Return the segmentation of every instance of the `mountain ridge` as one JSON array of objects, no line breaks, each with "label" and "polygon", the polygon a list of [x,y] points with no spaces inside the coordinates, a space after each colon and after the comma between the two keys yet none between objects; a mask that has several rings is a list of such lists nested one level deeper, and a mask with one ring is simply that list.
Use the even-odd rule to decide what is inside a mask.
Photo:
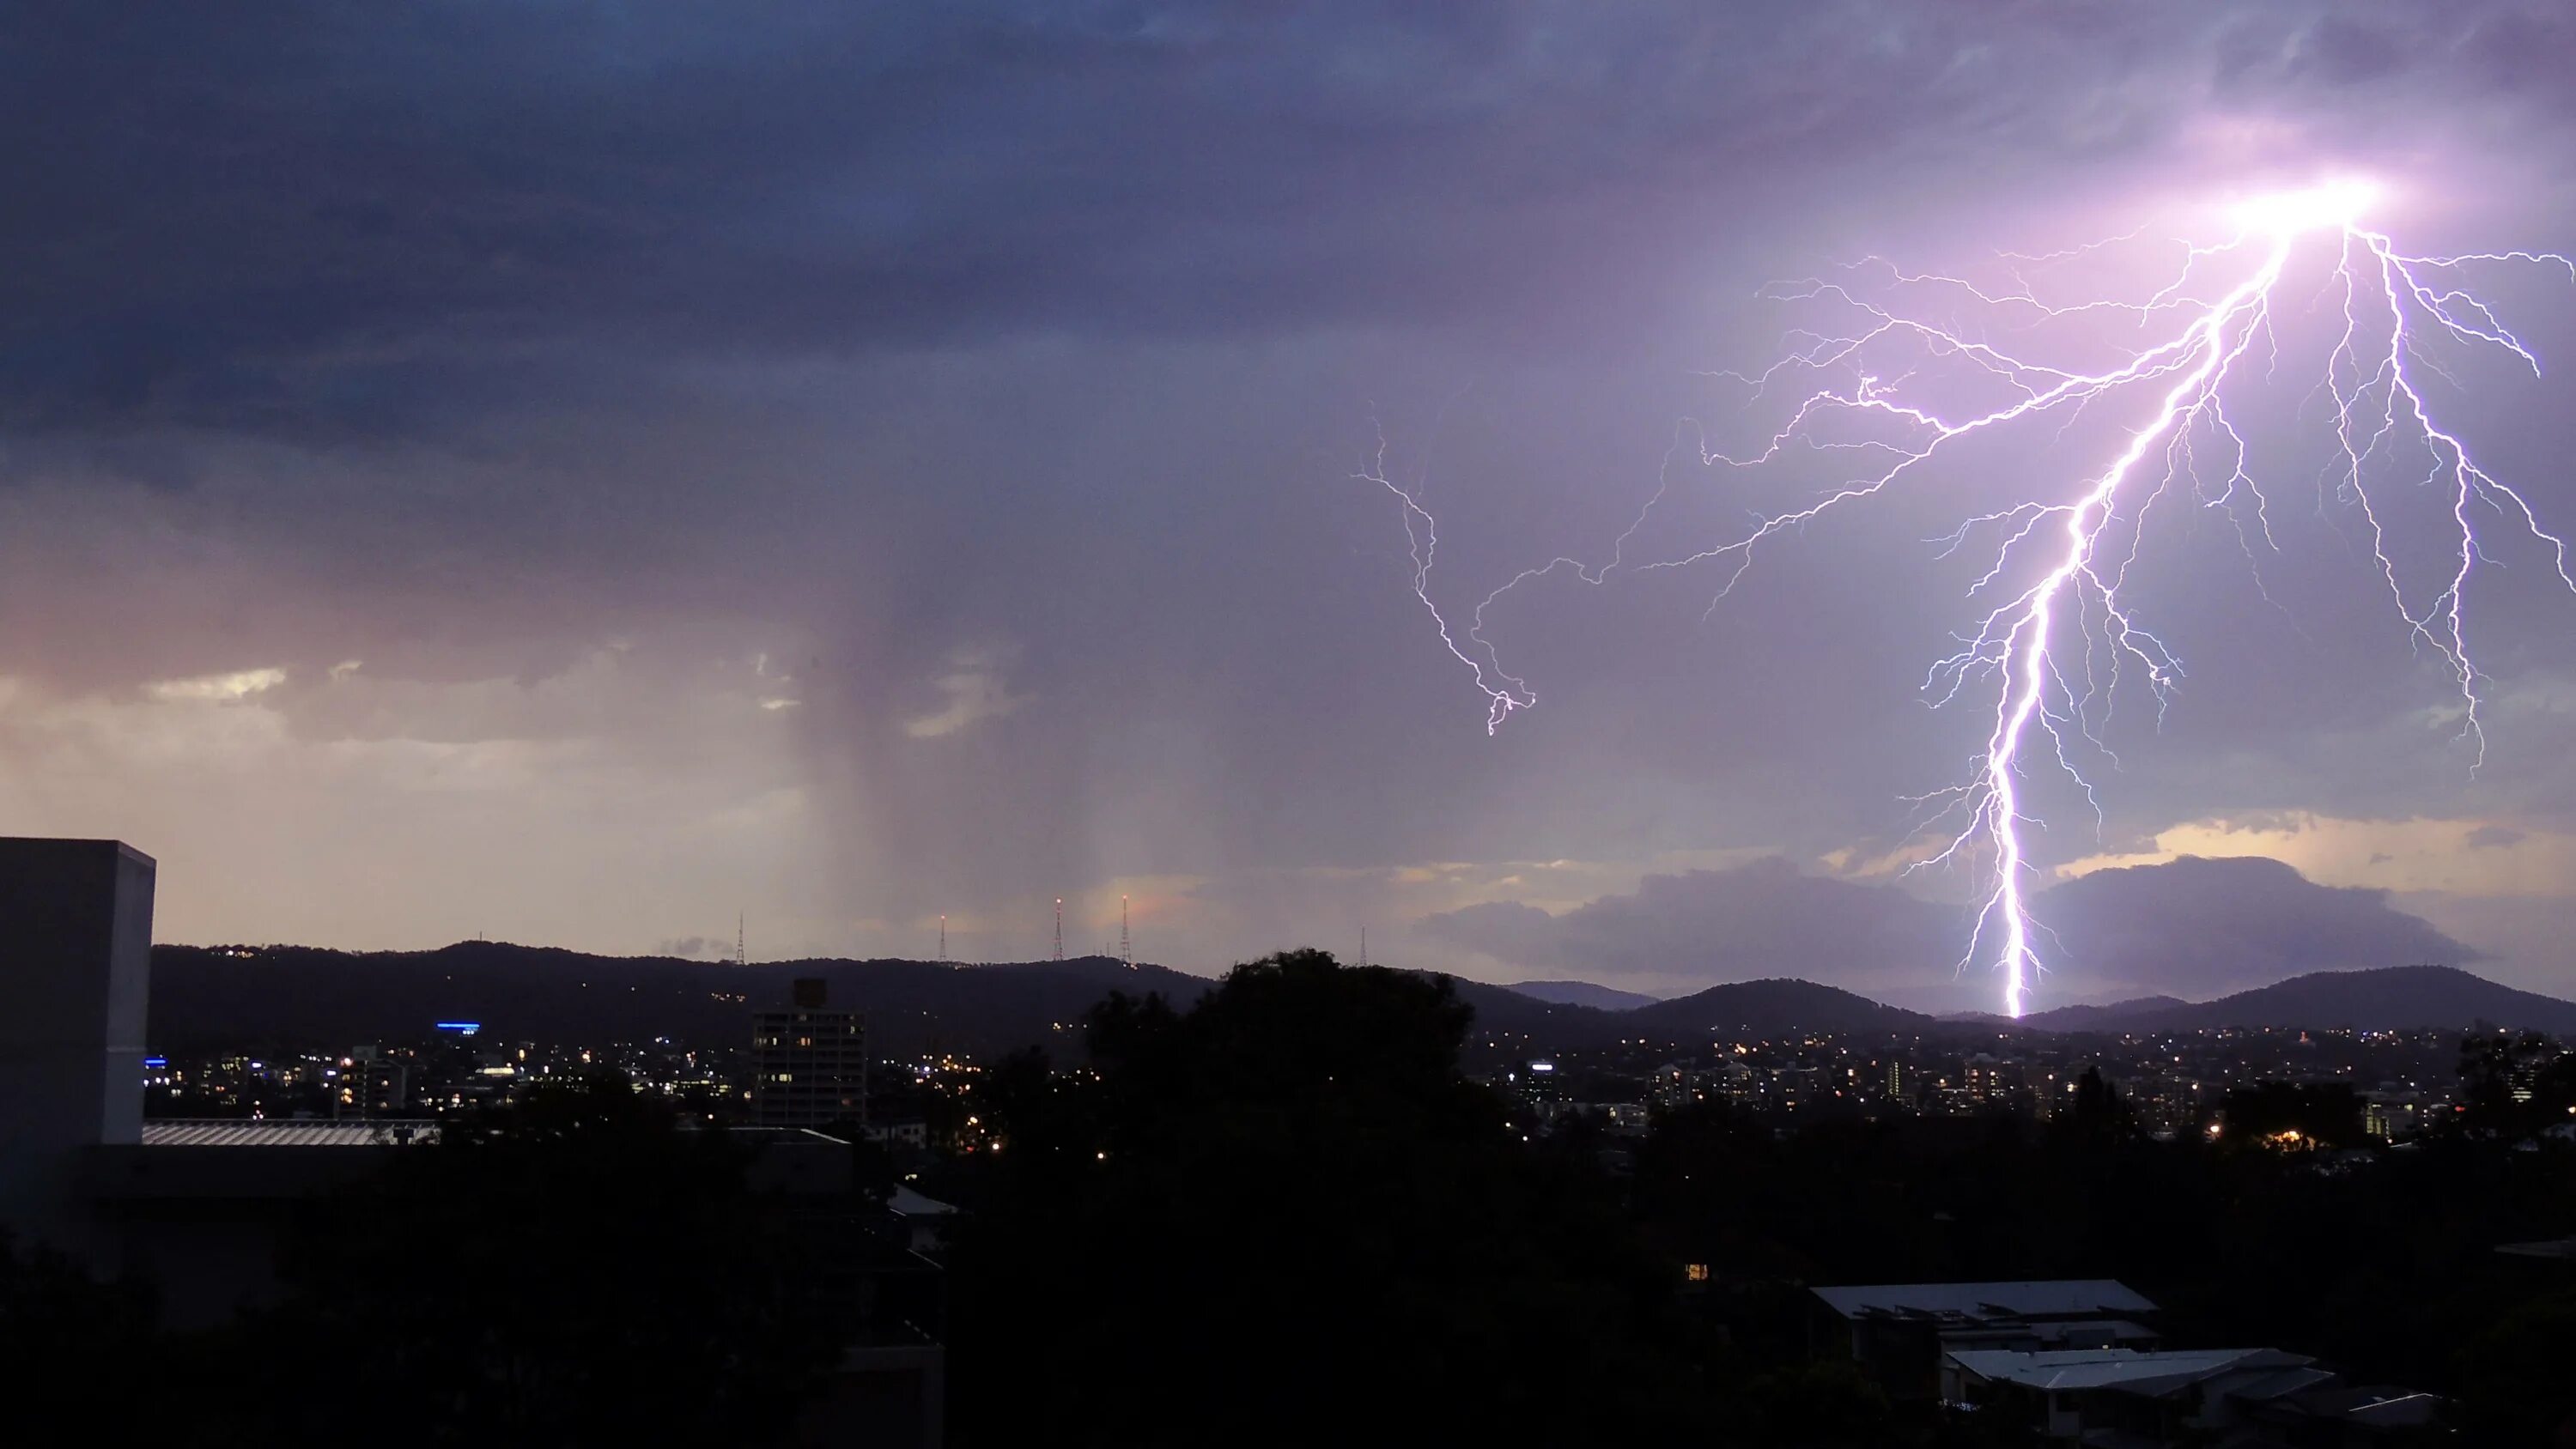
[{"label": "mountain ridge", "polygon": [[[611,957],[510,943],[462,942],[428,951],[357,953],[295,947],[154,947],[148,1039],[156,1051],[265,1043],[328,1045],[418,1038],[438,1020],[477,1020],[496,1038],[550,1042],[679,1039],[706,1044],[748,1038],[751,1011],[785,1004],[794,978],[821,977],[832,1004],[866,1012],[874,1049],[897,1056],[942,1049],[987,1054],[1038,1044],[1066,1057],[1080,1052],[1082,1016],[1113,990],[1189,1003],[1216,984],[1210,977],[1098,955],[1043,962],[961,964],[900,959],[814,959],[740,964],[663,956]],[[1537,1052],[1592,1048],[1631,1038],[1684,1042],[1725,1034],[1777,1037],[1805,1032],[1970,1035],[2020,1030],[2072,1033],[2253,1026],[2464,1029],[2478,1022],[2576,1037],[2576,1003],[2497,984],[2456,968],[2422,966],[2311,974],[2199,1004],[2164,996],[2041,1012],[2018,1023],[1974,1015],[1951,1021],[1888,1005],[1844,989],[1789,977],[1720,984],[1682,997],[1621,1009],[1542,999],[1524,988],[1450,977],[1486,1047]]]},{"label": "mountain ridge", "polygon": [[1574,1005],[1614,1011],[1635,1009],[1654,1004],[1663,999],[1642,993],[1617,989],[1582,980],[1567,979],[1523,981],[1501,984],[1508,990],[1554,1005]]},{"label": "mountain ridge", "polygon": [[[2576,1033],[2576,1002],[2502,985],[2456,967],[2434,964],[2309,973],[2196,1004],[2158,996],[2097,1008],[2070,1007],[2024,1019],[2042,1029],[2118,1032],[2266,1027],[2357,1030],[2468,1029],[2483,1024],[2509,1029],[2541,1031],[2563,1036]],[[2050,1023],[2059,1013],[2088,1012],[2081,1027]]]}]

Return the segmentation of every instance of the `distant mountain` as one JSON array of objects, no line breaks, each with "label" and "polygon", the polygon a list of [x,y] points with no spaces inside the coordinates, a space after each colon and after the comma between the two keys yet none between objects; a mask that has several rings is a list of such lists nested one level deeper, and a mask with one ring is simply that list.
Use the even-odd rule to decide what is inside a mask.
[{"label": "distant mountain", "polygon": [[[1470,1040],[1509,1050],[1525,1047],[1531,1051],[1556,1051],[1601,1046],[1621,1038],[1625,1015],[1579,1004],[1549,1002],[1523,993],[1516,988],[1449,976],[1453,991],[1475,1012]],[[1416,971],[1409,974],[1429,976],[1442,974]]]},{"label": "distant mountain", "polygon": [[[1132,970],[1111,957],[970,965],[904,960],[809,960],[742,965],[667,957],[610,957],[505,943],[466,942],[431,951],[357,953],[294,947],[154,947],[147,1041],[158,1051],[222,1047],[342,1047],[366,1041],[418,1039],[440,1021],[476,1021],[486,1040],[599,1043],[664,1036],[697,1044],[749,1039],[752,1011],[786,1005],[794,978],[821,977],[832,1005],[866,1013],[873,1050],[895,1057],[940,1048],[988,1056],[1026,1045],[1047,1045],[1060,1059],[1077,1054],[1082,1016],[1113,990],[1191,1003],[1215,984],[1209,979],[1143,963]],[[1623,1011],[1541,998],[1527,989],[1452,978],[1457,995],[1474,1010],[1477,1045],[1506,1053],[1578,1050],[1635,1037],[1685,1042],[1718,1030],[1780,1035],[1801,1031],[1917,1031],[1939,1023],[1821,984],[1787,980],[1736,983]]]},{"label": "distant mountain", "polygon": [[[436,1021],[478,1020],[488,1039],[594,1043],[666,1036],[690,1042],[748,1041],[752,1011],[786,1003],[792,979],[823,978],[832,1004],[866,1012],[874,1049],[895,1057],[940,1047],[985,1055],[1041,1044],[1063,1059],[1079,1053],[1081,1017],[1113,990],[1192,1003],[1213,981],[1150,964],[1131,969],[1111,957],[977,965],[898,960],[814,960],[743,965],[662,957],[609,957],[501,943],[469,942],[427,952],[352,953],[305,948],[154,947],[147,1041],[157,1050],[256,1045],[324,1047],[423,1037]],[[1491,984],[1454,978],[1455,991],[1475,1012],[1475,1036],[1483,1047],[1508,1053],[1577,1050],[1634,1038],[1681,1043],[1734,1033],[1776,1037],[1799,1033],[1981,1034],[2010,1024],[1978,1016],[1948,1022],[1815,983],[1786,979],[1734,983],[1622,1010],[1537,995],[1557,987],[1614,1002],[1637,997],[1578,982]],[[2576,1036],[2576,1003],[2506,987],[2453,968],[2424,966],[2310,975],[2202,1004],[2165,997],[2039,1013],[2019,1025],[2058,1032],[2253,1026],[2462,1029],[2476,1022]]]},{"label": "distant mountain", "polygon": [[1582,1006],[1607,1011],[1624,1011],[1656,1004],[1661,998],[1602,986],[1578,980],[1507,982],[1507,989],[1549,1004]]},{"label": "distant mountain", "polygon": [[2098,1009],[2089,1026],[2058,1023],[2081,1008],[2066,1008],[2028,1018],[2028,1024],[2056,1030],[2131,1031],[2258,1027],[2383,1030],[2431,1028],[2458,1030],[2483,1022],[2506,1028],[2576,1035],[2576,1003],[2504,986],[2455,967],[2425,965],[2311,974],[2207,1002],[2186,1003],[2160,997]]},{"label": "distant mountain", "polygon": [[2029,1015],[2023,1019],[2023,1025],[2044,1030],[2066,1032],[2100,1032],[2125,1030],[2127,1023],[2194,1006],[2181,998],[2159,995],[2100,1005],[2071,1005]]},{"label": "distant mountain", "polygon": [[1931,1016],[1891,1007],[1841,989],[1794,979],[1768,979],[1717,986],[1694,994],[1618,1014],[1614,1019],[1635,1034],[1674,1040],[1703,1039],[1713,1032],[1742,1032],[1774,1036],[1803,1031],[1912,1033],[1941,1028],[1943,1024]]},{"label": "distant mountain", "polygon": [[906,960],[814,960],[743,965],[659,957],[608,957],[502,943],[470,942],[426,952],[353,953],[294,947],[219,949],[156,945],[150,986],[148,1040],[155,1050],[262,1043],[323,1046],[425,1037],[437,1021],[480,1021],[487,1039],[591,1043],[667,1036],[691,1042],[749,1041],[751,1012],[786,1005],[794,978],[821,977],[832,1005],[866,1012],[873,1050],[902,1056],[935,1047],[987,1055],[1030,1044],[1056,1045],[1058,1057],[1072,1054],[1076,1022],[1113,989],[1189,1002],[1213,985],[1208,979],[1142,963],[1132,970],[1111,957],[971,966]]},{"label": "distant mountain", "polygon": [[[897,1057],[937,1048],[988,1056],[1031,1044],[1048,1047],[1060,1060],[1078,1054],[1082,1016],[1113,991],[1160,994],[1184,1006],[1215,985],[1212,980],[1142,963],[1132,970],[1112,957],[970,965],[903,960],[811,960],[743,965],[665,957],[610,957],[505,943],[467,942],[432,951],[356,953],[297,947],[219,948],[155,946],[149,1000],[149,1041],[155,1050],[254,1045],[324,1047],[424,1037],[438,1021],[476,1021],[489,1040],[598,1042],[666,1037],[693,1043],[748,1041],[752,1011],[786,1005],[794,978],[824,979],[831,1005],[865,1012],[873,1050]],[[1506,1050],[1553,1051],[1605,1044],[1621,1036],[1620,1016],[1579,1005],[1546,1002],[1504,987],[1456,978],[1454,989],[1475,1012],[1474,1035]]]}]

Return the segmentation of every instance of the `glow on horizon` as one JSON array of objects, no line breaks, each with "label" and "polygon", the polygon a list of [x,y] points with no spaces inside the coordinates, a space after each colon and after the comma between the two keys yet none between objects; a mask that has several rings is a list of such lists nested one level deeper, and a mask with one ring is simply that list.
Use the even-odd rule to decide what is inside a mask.
[{"label": "glow on horizon", "polygon": [[[1867,300],[1858,283],[1815,279],[1764,289],[1769,299],[1844,304],[1859,317],[1849,333],[1794,331],[1788,354],[1758,374],[1729,373],[1762,399],[1782,379],[1819,379],[1762,447],[1739,457],[1702,448],[1702,464],[1754,469],[1801,445],[1884,460],[1805,507],[1771,516],[1717,546],[1639,564],[1624,555],[1665,492],[1660,485],[1599,566],[1560,556],[1504,582],[1455,629],[1430,596],[1437,524],[1412,490],[1389,478],[1382,457],[1358,475],[1397,497],[1414,562],[1413,592],[1433,617],[1442,643],[1486,696],[1488,735],[1538,696],[1505,668],[1483,631],[1487,609],[1506,592],[1562,571],[1597,587],[1616,569],[1643,572],[1716,564],[1725,574],[1710,607],[1721,604],[1766,539],[1899,486],[1958,439],[2056,413],[2061,430],[2094,401],[2148,389],[2158,404],[2106,466],[2057,500],[2038,496],[1965,521],[1944,543],[1954,551],[1982,530],[1996,539],[1993,562],[1967,591],[1972,602],[1996,586],[2010,562],[2035,549],[2047,567],[1990,611],[1925,680],[1936,706],[1992,684],[1995,718],[1968,778],[1914,800],[1935,843],[1911,869],[1972,863],[1987,881],[1959,969],[1984,961],[2001,976],[2004,1010],[2018,1019],[2046,966],[2026,893],[2035,870],[2023,843],[2031,752],[2043,738],[2052,764],[2101,806],[2070,752],[2070,736],[2109,756],[2098,734],[2125,664],[2142,672],[2161,709],[2181,679],[2181,661],[2132,615],[2120,594],[2143,537],[2143,514],[2178,481],[2234,521],[2249,560],[2272,542],[2267,499],[2227,403],[2230,376],[2259,344],[2266,373],[2279,364],[2274,297],[2301,246],[2333,246],[2342,327],[2318,386],[2331,405],[2338,453],[2329,475],[2366,524],[2374,561],[2413,647],[2438,659],[2458,684],[2464,738],[2485,759],[2479,672],[2470,654],[2462,601],[2484,552],[2470,514],[2484,504],[2549,548],[2558,581],[2576,595],[2563,538],[2544,529],[2530,503],[2475,462],[2465,441],[2440,426],[2416,380],[2416,339],[2425,332],[2506,354],[2538,374],[2538,359],[2469,288],[2464,272],[2504,264],[2549,265],[2576,281],[2576,263],[2557,253],[2515,251],[2413,257],[2362,223],[2383,189],[2368,180],[2348,179],[2254,197],[2230,209],[2234,239],[2215,245],[2182,244],[2179,267],[2145,299],[2042,303],[2027,281],[1990,293],[1962,277],[1907,273],[1875,257],[1857,267],[1887,277],[1884,300]],[[1937,324],[1898,310],[1904,297],[1925,290],[1984,311],[1984,320],[2059,321],[2094,313],[2133,322],[2150,340],[2116,367],[2087,371],[2027,358],[1989,339],[2011,329]],[[2400,580],[2365,465],[2403,452],[2418,459],[2418,483],[2443,487],[2452,524],[2443,545],[2457,563],[2431,598],[2411,597]],[[1916,398],[1917,361],[1883,378],[1867,353],[1882,340],[1917,349],[1958,375],[2005,387],[2011,399],[1986,412],[1951,416]],[[1859,416],[1883,429],[1858,442],[1814,433],[1818,420]],[[2247,269],[2213,299],[2193,295],[2218,285],[2207,273],[2233,265]],[[2073,664],[2051,649],[2069,627],[2085,648]],[[2035,267],[2097,249],[2018,259]],[[2097,677],[2093,645],[2105,646],[2108,678]]]}]

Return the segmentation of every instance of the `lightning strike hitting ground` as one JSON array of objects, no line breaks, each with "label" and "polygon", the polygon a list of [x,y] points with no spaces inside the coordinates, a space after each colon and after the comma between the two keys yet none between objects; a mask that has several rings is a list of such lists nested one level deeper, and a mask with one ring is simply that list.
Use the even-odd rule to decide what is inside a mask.
[{"label": "lightning strike hitting ground", "polygon": [[[2180,481],[2234,520],[2249,559],[2272,542],[2268,497],[2250,472],[2249,443],[2228,411],[2229,385],[2259,348],[2267,371],[2280,360],[2274,313],[2286,274],[2305,248],[2333,249],[2328,292],[2342,323],[2319,382],[2339,449],[2327,476],[2360,516],[2375,564],[2412,645],[2436,659],[2457,684],[2464,738],[2483,762],[2482,682],[2463,619],[2466,590],[2484,555],[2472,516],[2482,505],[2548,547],[2559,582],[2576,594],[2564,540],[2436,420],[2419,381],[2424,336],[2500,353],[2538,373],[2538,359],[2467,286],[2471,272],[2514,264],[2562,269],[2576,282],[2576,261],[2531,251],[2414,257],[2362,223],[2375,189],[2348,182],[2262,198],[2236,210],[2234,239],[2211,247],[2182,244],[2180,266],[2146,299],[2043,303],[2029,286],[1988,292],[1959,277],[1907,274],[1873,258],[1850,273],[1888,279],[1876,301],[1856,283],[1815,280],[1765,290],[1774,300],[1841,304],[1860,324],[1841,333],[1794,332],[1789,353],[1760,374],[1729,373],[1764,398],[1778,385],[1816,381],[1762,446],[1739,457],[1700,448],[1702,465],[1757,469],[1797,447],[1874,459],[1864,471],[1803,507],[1761,518],[1736,536],[1686,555],[1631,564],[1625,553],[1665,493],[1659,486],[1598,567],[1563,556],[1518,574],[1480,601],[1458,630],[1431,597],[1438,528],[1419,491],[1391,477],[1383,450],[1358,476],[1397,498],[1411,551],[1414,592],[1487,701],[1487,733],[1538,701],[1526,681],[1506,671],[1484,633],[1486,611],[1507,592],[1562,571],[1596,587],[1614,573],[1715,567],[1717,608],[1768,539],[1899,487],[1975,435],[2013,428],[2070,427],[2090,405],[2137,393],[2151,406],[2106,464],[2056,498],[2036,498],[1968,519],[1942,543],[1955,551],[1984,528],[1999,534],[1993,563],[1968,591],[1971,602],[2007,590],[1925,681],[1936,706],[1992,687],[1993,722],[1965,780],[1918,799],[1934,843],[1922,865],[1971,865],[1985,883],[1960,969],[1985,961],[2000,973],[2005,1011],[2018,1018],[2044,965],[2025,892],[2035,870],[2023,845],[2031,753],[2044,736],[2050,764],[2094,796],[2068,752],[2070,731],[2108,757],[2100,736],[2124,661],[2142,671],[2162,710],[2182,674],[2178,658],[2135,619],[2121,595],[2151,505]],[[2411,598],[2400,578],[2369,464],[2412,456],[2449,505],[2448,579],[2427,598]],[[2055,366],[1985,340],[2017,320],[2056,322],[2097,316],[2127,324],[2150,340],[2108,369]],[[1939,360],[1961,378],[2002,388],[2001,405],[1955,414],[1922,399],[1940,379],[1919,376],[1922,357]],[[1904,299],[1932,290],[1969,298],[1998,325],[1975,334],[1906,314]],[[2035,556],[2040,573],[2028,584],[2003,583],[2009,568]],[[1884,351],[1912,349],[1893,379],[1873,370]],[[1853,438],[1819,428],[1854,420],[1872,427]],[[2071,672],[2062,656],[2069,633],[2084,645]],[[2092,644],[2107,645],[2107,678],[2095,676]],[[2061,264],[2094,248],[2016,261]]]}]

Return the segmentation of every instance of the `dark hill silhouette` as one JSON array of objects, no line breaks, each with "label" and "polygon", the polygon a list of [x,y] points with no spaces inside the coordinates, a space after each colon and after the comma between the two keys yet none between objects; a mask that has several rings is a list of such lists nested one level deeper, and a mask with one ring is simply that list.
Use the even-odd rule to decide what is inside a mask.
[{"label": "dark hill silhouette", "polygon": [[[874,1052],[903,1057],[936,1047],[985,1055],[1037,1044],[1065,1059],[1080,1052],[1079,1021],[1112,990],[1159,994],[1185,1007],[1213,986],[1211,979],[1144,963],[1133,969],[1110,957],[970,965],[904,960],[808,960],[741,965],[665,957],[610,957],[503,943],[467,942],[432,951],[355,953],[300,947],[154,947],[149,1032],[157,1050],[263,1045],[343,1048],[358,1041],[419,1039],[439,1020],[477,1020],[491,1039],[588,1043],[668,1037],[701,1045],[747,1040],[751,1010],[785,1003],[793,978],[824,978],[833,1004],[867,1013]],[[2026,1019],[2025,1029],[2099,1032],[2245,1026],[2466,1029],[2478,1022],[2576,1036],[2576,1004],[2503,986],[2450,967],[2419,966],[2309,975],[2206,1003],[2150,998],[2113,1005],[2058,1008]],[[1522,989],[1459,979],[1455,990],[1474,1011],[1473,1044],[1510,1053],[1582,1049],[1628,1038],[1685,1043],[1717,1033],[1775,1037],[1807,1032],[1949,1035],[1990,1031],[2008,1024],[1980,1018],[1946,1022],[1821,984],[1783,978],[1733,983],[1623,1011],[1542,1000]]]},{"label": "dark hill silhouette", "polygon": [[1640,993],[1620,990],[1579,980],[1509,982],[1506,989],[1549,1004],[1582,1006],[1605,1011],[1625,1011],[1649,1006],[1662,999]]},{"label": "dark hill silhouette", "polygon": [[[1212,980],[1147,963],[1131,969],[1111,957],[969,965],[897,959],[831,959],[735,964],[668,957],[606,957],[552,948],[477,941],[421,952],[347,952],[305,947],[154,947],[149,1027],[151,1046],[162,1051],[255,1045],[338,1048],[365,1041],[418,1039],[443,1019],[480,1021],[487,1039],[547,1042],[641,1041],[662,1035],[693,1044],[748,1040],[750,1011],[786,1002],[793,978],[825,979],[831,1003],[866,1013],[874,1052],[901,1057],[935,1047],[986,1055],[1035,1044],[1066,1058],[1081,1050],[1077,1023],[1110,992],[1158,993],[1185,1007],[1211,988]],[[1474,1011],[1473,1044],[1507,1053],[1593,1048],[1628,1036],[1686,1042],[1716,1029],[1777,1036],[1806,1031],[1919,1031],[1939,1023],[1835,988],[1789,980],[1736,983],[1624,1012],[1544,1001],[1515,988],[1457,979],[1456,992]]]},{"label": "dark hill silhouette", "polygon": [[2081,1007],[2031,1017],[2030,1024],[2053,1030],[2126,1031],[2259,1027],[2384,1030],[2466,1029],[2480,1023],[2561,1035],[2576,1033],[2576,1003],[2501,985],[2452,966],[2420,965],[2302,975],[2268,986],[2200,1003],[2182,1003],[2159,997],[2099,1009],[2084,1025],[2059,1024],[2058,1018]]},{"label": "dark hill silhouette", "polygon": [[2125,1023],[2165,1012],[2192,1007],[2196,1004],[2177,997],[2159,995],[2106,1004],[2077,1004],[2032,1014],[2023,1019],[2024,1025],[2048,1031],[2071,1032],[2119,1031],[2125,1029]]},{"label": "dark hill silhouette", "polygon": [[[1098,955],[1049,962],[963,964],[894,959],[815,959],[742,965],[667,957],[613,957],[497,942],[466,942],[431,951],[354,953],[302,947],[154,947],[149,1036],[157,1051],[260,1044],[342,1048],[358,1041],[419,1039],[441,1020],[476,1020],[488,1039],[551,1042],[638,1041],[663,1036],[691,1043],[748,1042],[750,1011],[786,1004],[793,979],[816,976],[827,982],[830,1003],[866,1013],[872,1053],[902,1057],[933,1048],[988,1055],[1036,1044],[1065,1059],[1080,1052],[1079,1021],[1111,992],[1159,993],[1184,1008],[1215,985],[1209,978]],[[1475,1010],[1475,1035],[1500,1047],[1552,1050],[1604,1043],[1621,1035],[1617,1016],[1583,1007],[1545,1003],[1502,987],[1459,979],[1457,994]]]},{"label": "dark hill silhouette", "polygon": [[489,1038],[551,1042],[674,1039],[700,1043],[748,1040],[750,1011],[786,1004],[792,979],[815,976],[827,981],[831,1003],[867,1013],[872,1051],[905,1056],[934,1046],[985,1054],[1034,1043],[1072,1050],[1072,1026],[1110,991],[1157,992],[1185,1005],[1214,984],[1203,978],[1143,963],[1132,970],[1111,957],[970,966],[907,960],[815,960],[735,964],[664,957],[608,957],[504,943],[467,942],[432,951],[353,953],[299,947],[227,948],[155,946],[150,997],[150,1041],[159,1050],[265,1042],[320,1046],[424,1037],[436,1020],[478,1020]]},{"label": "dark hill silhouette", "polygon": [[1694,994],[1619,1014],[1613,1019],[1634,1034],[1678,1040],[1703,1038],[1713,1031],[1781,1035],[1802,1031],[1915,1033],[1942,1030],[1944,1025],[1930,1016],[1889,1006],[1841,989],[1801,980],[1775,978],[1716,986]]},{"label": "dark hill silhouette", "polygon": [[[1449,976],[1456,995],[1473,1010],[1469,1047],[1492,1047],[1509,1054],[1522,1050],[1545,1051],[1604,1045],[1622,1036],[1624,1014],[1576,1004],[1553,1003],[1528,996],[1514,988]],[[1436,976],[1442,973],[1406,971],[1414,976]]]}]

